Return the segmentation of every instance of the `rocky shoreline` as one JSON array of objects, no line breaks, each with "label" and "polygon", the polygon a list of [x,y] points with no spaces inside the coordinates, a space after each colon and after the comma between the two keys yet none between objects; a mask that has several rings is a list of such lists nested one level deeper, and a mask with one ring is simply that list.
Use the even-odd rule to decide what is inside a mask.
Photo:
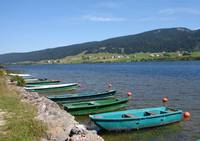
[{"label": "rocky shoreline", "polygon": [[105,140],[101,137],[97,135],[96,131],[91,131],[86,129],[85,126],[80,124],[76,121],[75,122],[75,117],[70,114],[64,110],[60,108],[58,104],[44,97],[39,96],[38,93],[32,92],[26,92],[24,88],[12,85],[8,85],[13,89],[16,90],[21,96],[21,101],[29,103],[35,106],[38,112],[37,111],[37,115],[35,118],[43,122],[47,125],[47,136],[41,139],[43,141],[103,141]]}]

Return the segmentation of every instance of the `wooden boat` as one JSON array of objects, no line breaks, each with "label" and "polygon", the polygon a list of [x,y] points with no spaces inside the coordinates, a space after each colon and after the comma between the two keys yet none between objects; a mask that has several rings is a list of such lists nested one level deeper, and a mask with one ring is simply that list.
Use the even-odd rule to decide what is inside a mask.
[{"label": "wooden boat", "polygon": [[57,84],[61,81],[57,80],[46,80],[48,79],[44,80],[39,79],[37,80],[31,81],[27,81],[26,84],[27,87],[39,86],[44,85]]},{"label": "wooden boat", "polygon": [[92,100],[90,99],[95,100],[107,98],[113,98],[113,95],[117,92],[114,90],[108,90],[110,91],[106,91],[98,93],[83,93],[69,94],[59,95],[51,96],[47,96],[47,98],[51,99],[51,100],[56,102],[59,103],[67,103],[72,102],[85,101]]},{"label": "wooden boat", "polygon": [[77,88],[78,87],[78,83],[70,83],[68,84],[61,84],[47,85],[38,86],[30,87],[26,87],[24,88],[28,91],[37,92],[42,92],[57,91],[72,90]]},{"label": "wooden boat", "polygon": [[68,104],[63,104],[64,109],[71,113],[73,115],[85,115],[95,113],[97,113],[111,111],[123,108],[127,106],[126,102],[128,102],[128,98],[123,98],[117,99],[119,98],[113,98],[115,99],[98,100],[94,101],[80,102]]},{"label": "wooden boat", "polygon": [[152,108],[138,109],[130,110],[115,112],[104,113],[100,114],[92,115],[89,116],[91,119],[95,124],[103,129],[108,130],[126,130],[139,129],[151,127],[159,126],[177,122],[181,121],[183,117],[183,113],[182,110],[179,110],[166,107],[155,107],[157,108]]}]

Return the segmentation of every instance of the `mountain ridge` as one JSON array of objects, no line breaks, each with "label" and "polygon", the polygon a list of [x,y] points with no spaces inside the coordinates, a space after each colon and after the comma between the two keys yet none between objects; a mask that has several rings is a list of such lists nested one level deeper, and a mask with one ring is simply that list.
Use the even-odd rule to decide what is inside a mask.
[{"label": "mountain ridge", "polygon": [[50,48],[42,50],[22,53],[12,53],[4,54],[0,55],[0,63],[10,63],[26,61],[38,61],[52,59],[59,59],[63,58],[67,56],[71,56],[79,54],[84,52],[85,54],[104,53],[117,53],[128,54],[140,52],[168,52],[183,51],[187,51],[200,50],[200,29],[195,30],[191,30],[187,28],[183,27],[177,27],[173,28],[167,28],[157,29],[136,34],[111,38],[100,41],[94,41],[64,46],[54,48]]}]

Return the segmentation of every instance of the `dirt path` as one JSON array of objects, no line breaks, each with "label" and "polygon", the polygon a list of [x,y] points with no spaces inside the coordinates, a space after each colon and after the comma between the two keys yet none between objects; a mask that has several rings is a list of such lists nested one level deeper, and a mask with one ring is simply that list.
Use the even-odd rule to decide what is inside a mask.
[{"label": "dirt path", "polygon": [[3,127],[6,123],[5,117],[6,113],[5,111],[4,113],[4,111],[0,109],[0,134],[4,134],[5,132],[3,128]]}]

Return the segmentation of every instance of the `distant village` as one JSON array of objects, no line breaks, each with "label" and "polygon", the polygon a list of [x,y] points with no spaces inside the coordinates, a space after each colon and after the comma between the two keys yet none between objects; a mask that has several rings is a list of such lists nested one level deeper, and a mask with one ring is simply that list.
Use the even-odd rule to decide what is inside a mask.
[{"label": "distant village", "polygon": [[[124,55],[120,54],[115,55],[109,54],[100,55],[96,54],[98,55],[92,54],[93,55],[89,54],[83,55],[80,57],[79,56],[79,60],[85,61],[102,60],[116,60],[125,59],[129,60],[127,59],[139,58],[142,53],[144,57],[148,58],[152,58],[152,59],[154,58],[167,57],[171,56],[172,53],[167,52],[155,53],[147,53],[139,52],[141,53],[129,54],[131,55],[123,54]],[[178,57],[191,55],[191,53],[186,51],[177,51],[172,54]],[[43,63],[48,64],[58,64],[63,62],[59,59],[56,60],[50,60],[42,61]],[[66,60],[69,60],[71,59],[68,59],[66,56]],[[77,57],[76,55],[75,57]]]}]

